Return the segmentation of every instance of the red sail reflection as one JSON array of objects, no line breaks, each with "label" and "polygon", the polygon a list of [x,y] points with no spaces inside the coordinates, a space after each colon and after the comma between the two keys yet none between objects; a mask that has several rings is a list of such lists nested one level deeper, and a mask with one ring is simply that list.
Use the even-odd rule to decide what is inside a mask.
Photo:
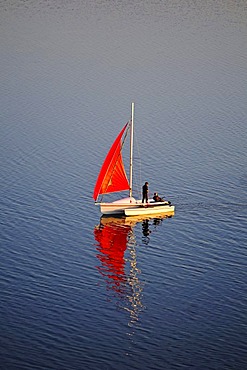
[{"label": "red sail reflection", "polygon": [[[97,257],[101,264],[97,268],[100,273],[104,278],[108,292],[112,291],[118,308],[122,309],[129,313],[129,320],[128,325],[134,327],[139,320],[139,313],[145,309],[142,302],[144,283],[140,280],[141,272],[138,267],[137,258],[138,246],[135,239],[134,230],[135,225],[140,223],[142,227],[143,239],[143,243],[148,244],[149,240],[149,235],[156,230],[156,227],[162,223],[163,217],[153,219],[149,218],[126,218],[102,217],[99,225],[95,227],[94,232],[95,239],[97,243]],[[112,299],[112,293],[108,298]]]},{"label": "red sail reflection", "polygon": [[95,239],[98,243],[97,249],[99,253],[97,256],[101,263],[101,265],[97,267],[99,271],[106,279],[107,284],[108,288],[109,288],[117,293],[124,294],[126,291],[126,282],[127,280],[125,272],[125,261],[124,254],[126,250],[128,239],[129,234],[132,230],[131,226],[119,223],[113,222],[110,218],[102,220],[99,225],[95,227],[94,232]]}]

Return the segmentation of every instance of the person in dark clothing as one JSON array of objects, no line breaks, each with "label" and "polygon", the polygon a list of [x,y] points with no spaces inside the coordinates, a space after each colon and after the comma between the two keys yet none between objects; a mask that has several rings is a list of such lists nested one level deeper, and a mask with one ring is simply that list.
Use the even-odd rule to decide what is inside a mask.
[{"label": "person in dark clothing", "polygon": [[147,204],[148,202],[148,191],[149,193],[148,186],[148,182],[145,182],[145,183],[142,188],[142,203],[144,203],[144,200]]},{"label": "person in dark clothing", "polygon": [[164,202],[164,204],[169,204],[170,206],[171,202],[170,201],[166,201],[166,200],[160,197],[159,197],[158,193],[154,193],[153,200],[156,202]]},{"label": "person in dark clothing", "polygon": [[160,197],[159,197],[158,193],[154,193],[153,200],[156,202],[160,202],[165,201]]}]

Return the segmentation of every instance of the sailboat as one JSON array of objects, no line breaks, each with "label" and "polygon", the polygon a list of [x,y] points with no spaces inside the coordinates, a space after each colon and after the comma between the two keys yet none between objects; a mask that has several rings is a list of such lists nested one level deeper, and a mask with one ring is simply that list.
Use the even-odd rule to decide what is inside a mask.
[{"label": "sailboat", "polygon": [[[176,207],[167,201],[157,202],[150,198],[147,203],[142,203],[142,200],[137,200],[132,196],[133,178],[133,148],[134,126],[134,103],[131,104],[131,118],[122,129],[113,143],[104,161],[95,184],[93,196],[96,205],[99,205],[101,213],[105,215],[114,215],[133,216],[167,214],[174,213]],[[129,179],[126,173],[122,155],[122,149],[128,135],[130,136],[129,176]],[[99,197],[110,193],[121,192],[124,191],[129,191],[129,196],[124,198],[119,199],[112,202],[106,202],[98,201]]]}]

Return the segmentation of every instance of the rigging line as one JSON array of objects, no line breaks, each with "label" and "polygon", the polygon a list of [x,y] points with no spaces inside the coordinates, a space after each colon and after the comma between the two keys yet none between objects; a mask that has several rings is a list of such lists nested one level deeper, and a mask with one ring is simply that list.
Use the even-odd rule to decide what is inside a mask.
[{"label": "rigging line", "polygon": [[135,145],[136,143],[135,147],[137,147],[138,156],[139,160],[139,185],[138,189],[140,190],[137,190],[137,195],[138,193],[140,198],[141,196],[141,190],[140,192],[142,181],[142,168],[141,163],[140,148],[139,143],[136,137],[136,134],[134,139],[135,141]]},{"label": "rigging line", "polygon": [[[134,170],[133,177],[133,188],[135,189],[135,193],[139,195],[137,196],[140,197],[141,193],[140,189],[140,185],[139,180],[137,175],[136,177],[136,173]],[[140,161],[138,161],[138,166],[140,165]],[[135,162],[136,164],[136,161]]]}]

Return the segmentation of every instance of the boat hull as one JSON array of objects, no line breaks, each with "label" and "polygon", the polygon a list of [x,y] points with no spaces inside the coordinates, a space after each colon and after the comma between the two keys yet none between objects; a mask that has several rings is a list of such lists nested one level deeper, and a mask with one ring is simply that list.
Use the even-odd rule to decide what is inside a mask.
[{"label": "boat hull", "polygon": [[150,199],[148,203],[143,204],[140,200],[136,200],[132,197],[128,197],[130,198],[125,198],[114,202],[108,203],[98,203],[100,206],[100,210],[103,215],[118,215],[133,216],[166,214],[174,213],[175,209],[175,206],[170,204],[167,202],[155,202]]},{"label": "boat hull", "polygon": [[110,203],[105,203],[100,205],[100,210],[103,215],[124,215],[126,207],[130,208],[132,207],[136,207],[136,205],[134,203],[131,207],[131,205],[122,204],[114,205]]},{"label": "boat hull", "polygon": [[140,204],[140,201],[136,201],[135,198],[131,197],[127,197],[116,201],[115,202],[103,203],[98,203],[100,206],[100,210],[103,215],[122,215],[126,214],[124,212],[126,208],[130,208],[135,207],[139,204]]},{"label": "boat hull", "polygon": [[164,214],[162,215],[174,214],[175,210],[175,206],[170,204],[160,205],[152,204],[148,204],[143,206],[141,205],[136,207],[130,208],[125,209],[124,212],[125,216],[132,216],[151,215],[159,215]]}]

